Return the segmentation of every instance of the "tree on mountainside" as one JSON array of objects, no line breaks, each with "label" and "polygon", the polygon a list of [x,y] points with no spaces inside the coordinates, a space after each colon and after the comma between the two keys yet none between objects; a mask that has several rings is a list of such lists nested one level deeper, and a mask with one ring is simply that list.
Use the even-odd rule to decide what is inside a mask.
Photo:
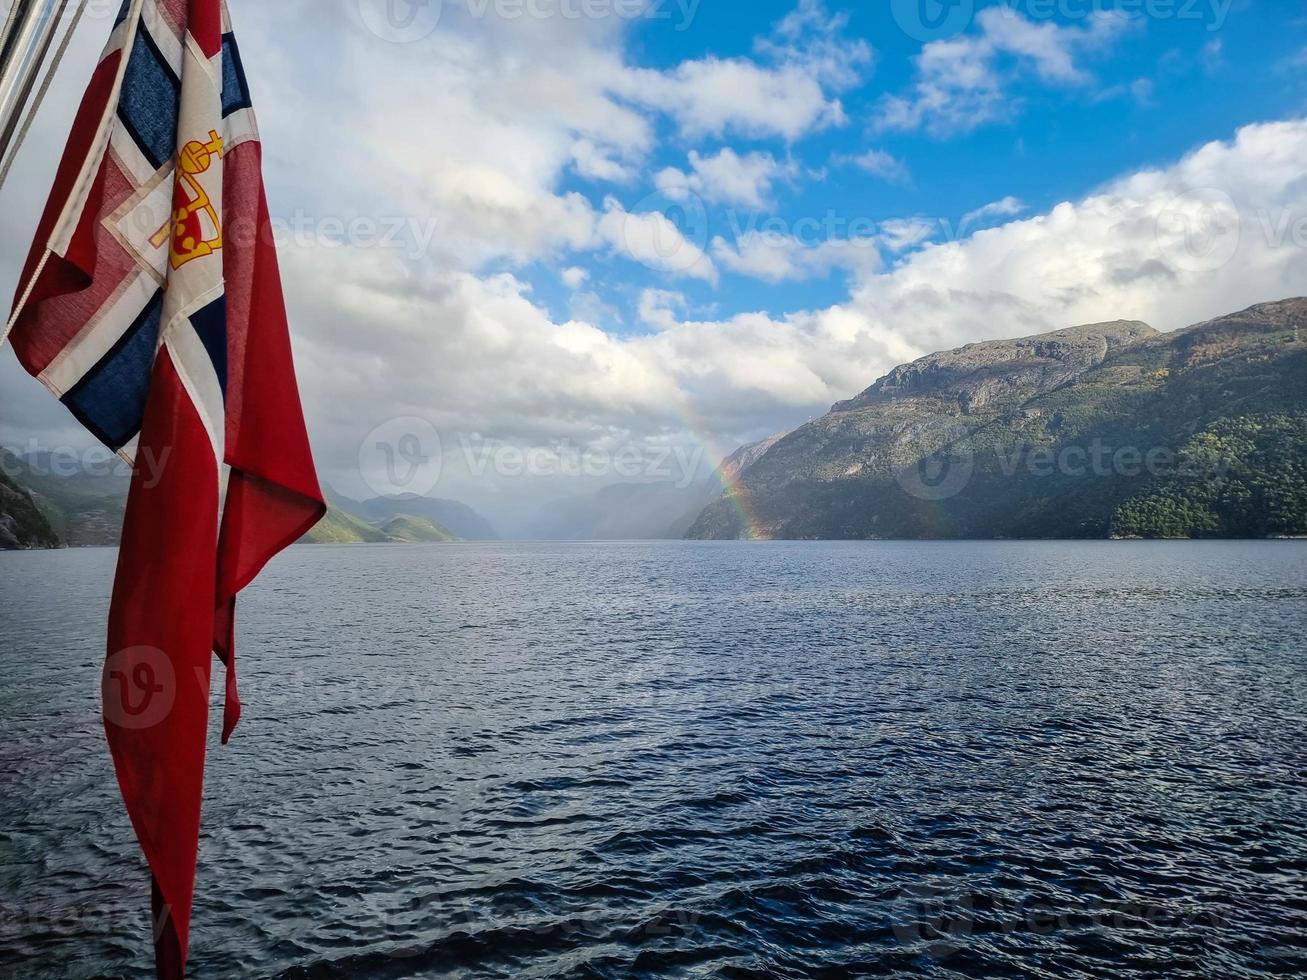
[{"label": "tree on mountainside", "polygon": [[1182,537],[1254,537],[1307,534],[1307,412],[1221,419],[1196,435],[1181,448],[1174,471],[1159,477],[1148,491],[1118,506],[1111,525],[1115,536],[1155,538]]}]

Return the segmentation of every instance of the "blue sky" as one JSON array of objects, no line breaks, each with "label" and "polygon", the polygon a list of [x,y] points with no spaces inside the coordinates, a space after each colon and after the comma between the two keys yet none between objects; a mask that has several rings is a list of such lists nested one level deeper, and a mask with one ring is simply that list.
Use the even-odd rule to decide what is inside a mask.
[{"label": "blue sky", "polygon": [[[1042,213],[1063,200],[1076,200],[1118,175],[1167,164],[1207,141],[1223,139],[1248,122],[1300,115],[1307,110],[1307,8],[1245,0],[1159,3],[1062,0],[977,5],[1011,11],[1033,24],[1083,32],[1095,14],[1118,13],[1125,25],[1109,45],[1088,51],[1080,63],[1087,77],[1078,84],[1051,84],[1010,55],[997,55],[994,68],[1006,76],[1004,113],[970,127],[952,125],[939,132],[888,129],[877,122],[885,94],[909,93],[917,77],[924,36],[940,42],[979,34],[975,17],[951,21],[959,30],[910,34],[899,23],[910,20],[918,2],[934,11],[935,0],[828,8],[846,20],[837,36],[867,45],[872,55],[838,96],[848,120],[807,133],[798,139],[733,134],[717,139],[686,139],[667,121],[649,167],[685,167],[688,152],[760,152],[794,165],[796,173],[776,182],[768,208],[726,207],[707,200],[709,235],[728,237],[766,220],[821,219],[820,235],[844,235],[856,217],[862,226],[920,216],[940,225],[936,238],[987,204],[1014,197],[1023,206],[1019,214]],[[671,69],[688,58],[750,58],[795,5],[778,0],[745,5],[705,1],[689,20],[671,3],[631,31],[627,46],[640,63]],[[847,292],[842,271],[832,270],[807,281],[773,283],[725,271],[718,285],[691,283],[681,289],[696,307],[721,317],[756,309],[817,307],[836,302]],[[660,278],[634,262],[585,265],[602,289],[612,330],[643,330],[634,307],[640,290]],[[630,209],[662,209],[702,238],[701,219],[684,220],[670,203],[642,185],[618,195]],[[567,291],[546,266],[531,276],[538,292],[560,316],[567,312]],[[902,164],[903,176],[889,180],[868,173],[850,161],[872,150]],[[573,173],[563,186],[594,195],[596,183]],[[828,211],[842,219],[828,224]]]},{"label": "blue sky", "polygon": [[[645,0],[664,16],[630,16],[632,0],[421,0],[396,22],[385,0],[229,0],[263,134],[265,169],[309,427],[324,474],[340,489],[376,493],[377,433],[436,432],[445,449],[439,491],[483,504],[492,490],[517,509],[531,481],[499,481],[465,447],[559,455],[560,448],[663,459],[671,448],[709,465],[741,443],[791,429],[866,388],[893,366],[943,348],[1124,317],[1171,329],[1307,290],[1307,7],[1249,0],[1026,0],[1008,5],[953,0],[944,32],[921,29],[915,0],[846,4],[831,0]],[[12,284],[78,101],[117,3],[94,4],[0,204],[15,233],[0,241],[0,289]],[[85,439],[57,405],[5,355],[0,357],[0,443],[57,447]]]}]

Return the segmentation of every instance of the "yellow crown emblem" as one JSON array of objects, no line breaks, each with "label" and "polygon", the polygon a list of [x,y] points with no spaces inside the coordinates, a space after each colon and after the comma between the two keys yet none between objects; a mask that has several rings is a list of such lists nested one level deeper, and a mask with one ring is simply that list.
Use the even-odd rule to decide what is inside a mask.
[{"label": "yellow crown emblem", "polygon": [[210,197],[198,177],[209,170],[213,160],[222,156],[223,140],[216,131],[210,131],[210,142],[189,141],[178,154],[175,206],[171,219],[149,240],[155,248],[160,248],[171,239],[170,260],[173,268],[177,269],[193,260],[211,255],[223,247],[223,235],[219,216]]}]

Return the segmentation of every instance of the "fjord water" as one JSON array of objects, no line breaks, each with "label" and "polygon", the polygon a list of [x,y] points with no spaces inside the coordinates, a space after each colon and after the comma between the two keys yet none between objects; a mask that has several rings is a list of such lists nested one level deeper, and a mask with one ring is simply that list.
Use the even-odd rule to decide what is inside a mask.
[{"label": "fjord water", "polygon": [[[246,717],[231,747],[211,749],[192,952],[194,977],[959,977],[1248,977],[1307,972],[1307,546],[1302,543],[1138,543],[708,543],[303,547],[282,556],[245,598],[240,652]],[[119,800],[98,720],[98,668],[113,551],[0,555],[0,973],[28,977],[146,976],[150,964],[145,873]]]}]

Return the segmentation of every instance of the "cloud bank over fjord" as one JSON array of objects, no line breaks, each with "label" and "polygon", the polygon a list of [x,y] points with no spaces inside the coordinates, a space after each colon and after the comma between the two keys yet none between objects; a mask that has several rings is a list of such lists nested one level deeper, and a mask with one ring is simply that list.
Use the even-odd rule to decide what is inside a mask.
[{"label": "cloud bank over fjord", "polygon": [[[391,45],[365,32],[346,8],[304,0],[239,9],[238,25],[256,94],[265,140],[273,211],[320,221],[393,216],[433,230],[429,248],[409,250],[315,237],[284,243],[282,255],[302,384],[315,443],[328,478],[355,468],[363,437],[390,418],[425,417],[443,433],[520,445],[666,446],[706,440],[721,449],[798,424],[861,390],[894,365],[940,348],[1106,319],[1139,318],[1167,330],[1260,301],[1307,293],[1306,187],[1307,120],[1252,125],[1162,167],[1110,179],[1092,193],[1041,212],[1026,210],[1017,186],[955,227],[930,215],[884,215],[875,239],[825,239],[672,220],[668,212],[701,201],[765,213],[789,187],[813,180],[786,150],[816,132],[871,123],[850,119],[847,96],[873,76],[875,54],[818,4],[806,2],[742,56],[693,58],[657,69],[634,63],[620,25],[599,21],[504,22],[460,16],[452,1],[439,29],[420,44]],[[1093,85],[1083,59],[1101,54],[1120,31],[1094,23],[1067,34],[983,21],[952,70],[1005,84],[1004,64],[1075,89]],[[43,390],[7,403],[5,437],[65,421]],[[780,304],[761,288],[826,279],[841,299],[804,309]],[[908,163],[871,148],[844,169],[880,183],[909,181]],[[729,286],[761,299],[743,312],[723,316],[715,299]],[[24,176],[26,194],[44,196],[39,166]],[[313,87],[301,84],[305,64],[330,65]],[[633,311],[623,324],[612,311],[623,290]],[[564,291],[564,301],[545,295],[547,279]],[[657,283],[629,285],[633,269]],[[789,226],[811,216],[789,209]]]},{"label": "cloud bank over fjord", "polygon": [[290,272],[306,322],[318,323],[302,335],[307,386],[323,417],[342,406],[330,423],[345,466],[357,438],[380,418],[417,412],[444,429],[522,444],[660,442],[706,435],[725,448],[754,434],[794,425],[864,388],[895,364],[943,347],[1109,319],[1141,319],[1168,330],[1258,302],[1307,293],[1307,189],[1297,162],[1307,157],[1307,120],[1246,127],[1231,140],[1209,144],[1169,167],[1121,177],[1086,198],[952,240],[924,244],[889,266],[855,277],[847,300],[825,309],[784,312],[760,311],[719,319],[696,317],[674,288],[646,297],[640,309],[649,332],[616,336],[582,320],[554,321],[523,280],[507,272],[492,276],[431,270],[421,277],[381,260],[368,272],[344,252],[329,259],[341,267],[322,278],[319,257],[295,255]]}]

